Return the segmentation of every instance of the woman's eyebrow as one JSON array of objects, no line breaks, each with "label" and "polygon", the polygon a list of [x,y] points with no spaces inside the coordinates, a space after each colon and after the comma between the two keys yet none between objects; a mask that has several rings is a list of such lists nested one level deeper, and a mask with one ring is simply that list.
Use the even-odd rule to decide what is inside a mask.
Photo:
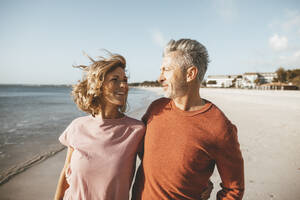
[{"label": "woman's eyebrow", "polygon": [[[110,78],[120,78],[122,76],[116,75],[114,75]],[[129,79],[127,78],[129,77],[125,76],[122,78]]]}]

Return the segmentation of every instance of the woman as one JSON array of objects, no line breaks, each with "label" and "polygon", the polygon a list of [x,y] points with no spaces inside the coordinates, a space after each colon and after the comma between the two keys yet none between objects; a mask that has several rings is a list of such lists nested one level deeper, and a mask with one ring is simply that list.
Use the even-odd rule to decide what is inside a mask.
[{"label": "woman", "polygon": [[59,138],[60,142],[68,147],[65,164],[60,176],[55,196],[55,200],[62,199],[74,199],[78,200],[82,199],[113,200],[128,200],[130,187],[134,173],[137,152],[143,138],[145,129],[143,123],[124,115],[126,104],[128,91],[127,78],[125,74],[126,61],[121,55],[111,54],[108,59],[102,58],[96,61],[88,57],[93,63],[89,66],[77,66],[84,69],[87,73],[84,79],[73,87],[72,94],[75,102],[80,109],[90,114],[89,116],[79,117],[72,122],[62,134]]}]

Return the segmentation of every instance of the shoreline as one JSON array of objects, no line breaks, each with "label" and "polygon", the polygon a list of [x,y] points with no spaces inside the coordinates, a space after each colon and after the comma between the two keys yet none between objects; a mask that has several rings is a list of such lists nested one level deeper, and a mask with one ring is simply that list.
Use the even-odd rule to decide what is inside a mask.
[{"label": "shoreline", "polygon": [[67,147],[61,146],[46,152],[43,152],[39,154],[37,154],[30,159],[11,167],[3,171],[0,175],[0,186],[4,184],[9,181],[9,180],[15,176],[40,163],[51,157],[64,150]]}]

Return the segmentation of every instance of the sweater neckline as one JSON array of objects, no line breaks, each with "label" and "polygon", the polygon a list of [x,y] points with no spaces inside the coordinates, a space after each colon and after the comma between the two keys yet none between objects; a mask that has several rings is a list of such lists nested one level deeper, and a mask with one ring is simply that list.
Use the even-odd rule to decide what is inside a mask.
[{"label": "sweater neckline", "polygon": [[210,108],[212,105],[212,103],[211,102],[207,100],[202,98],[205,102],[204,106],[201,109],[193,111],[186,111],[182,110],[177,107],[176,106],[173,100],[170,101],[171,109],[175,111],[176,113],[186,116],[193,116],[198,114],[203,113],[210,109]]},{"label": "sweater neckline", "polygon": [[106,123],[104,124],[118,123],[126,119],[127,117],[125,114],[123,117],[114,119],[105,119],[100,116],[101,115],[94,116],[90,115],[91,118],[96,121],[102,124]]}]

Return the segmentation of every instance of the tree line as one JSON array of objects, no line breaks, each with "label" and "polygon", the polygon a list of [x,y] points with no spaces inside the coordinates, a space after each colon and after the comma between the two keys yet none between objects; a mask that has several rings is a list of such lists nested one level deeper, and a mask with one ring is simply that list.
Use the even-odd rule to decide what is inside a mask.
[{"label": "tree line", "polygon": [[280,68],[276,70],[277,78],[274,79],[273,82],[289,83],[293,83],[291,84],[298,86],[299,89],[300,87],[300,69],[286,70],[282,67],[280,67]]},{"label": "tree line", "polygon": [[141,83],[139,82],[129,83],[128,85],[132,87],[141,87],[139,86],[146,87],[159,87],[161,86],[159,82],[157,81],[146,81],[142,82]]}]

